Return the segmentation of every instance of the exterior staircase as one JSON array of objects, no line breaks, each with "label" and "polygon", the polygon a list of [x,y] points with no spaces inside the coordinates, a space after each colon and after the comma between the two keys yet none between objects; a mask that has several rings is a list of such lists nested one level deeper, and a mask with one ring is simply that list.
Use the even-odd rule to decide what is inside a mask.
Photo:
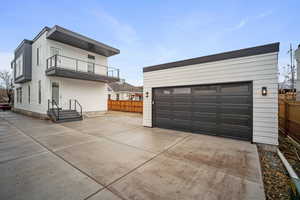
[{"label": "exterior staircase", "polygon": [[[83,120],[82,112],[82,108],[81,106],[77,100],[70,100],[69,103],[69,109],[63,109],[59,107],[55,101],[55,100],[51,99],[53,100],[48,100],[48,109],[47,113],[49,117],[53,122],[60,123],[65,122],[78,121]],[[77,108],[79,108],[79,111],[77,111]]]}]

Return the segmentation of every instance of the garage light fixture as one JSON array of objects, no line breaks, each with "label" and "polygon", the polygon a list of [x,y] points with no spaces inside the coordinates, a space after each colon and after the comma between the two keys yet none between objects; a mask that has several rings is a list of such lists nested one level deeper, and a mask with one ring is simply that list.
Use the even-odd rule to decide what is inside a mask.
[{"label": "garage light fixture", "polygon": [[262,87],[262,96],[267,96],[267,87]]}]

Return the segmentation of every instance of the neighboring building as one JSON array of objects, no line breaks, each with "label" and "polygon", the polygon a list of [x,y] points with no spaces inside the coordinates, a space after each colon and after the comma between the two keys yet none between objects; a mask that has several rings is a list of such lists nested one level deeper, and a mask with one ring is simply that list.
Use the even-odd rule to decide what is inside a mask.
[{"label": "neighboring building", "polygon": [[[62,115],[74,115],[77,113],[63,112],[77,109],[79,115],[79,108],[82,107],[82,113],[97,113],[107,111],[107,82],[119,81],[119,73],[118,69],[108,67],[107,58],[113,55],[119,54],[119,50],[84,36],[56,25],[52,28],[46,27],[32,40],[23,40],[14,53],[14,59],[12,62],[12,67],[14,74],[14,86],[15,99],[14,110],[20,112],[38,116],[44,118],[48,115],[53,117],[53,113],[57,115],[59,112],[52,112],[59,110]],[[61,118],[66,118],[66,116],[61,116]]]},{"label": "neighboring building", "polygon": [[133,100],[140,101],[142,100],[143,92],[143,87],[137,87],[130,84],[126,83],[124,79],[122,79],[118,82],[109,83],[108,86],[108,99],[115,100]]},{"label": "neighboring building", "polygon": [[144,92],[143,125],[150,127],[158,127],[174,129],[238,139],[254,142],[277,145],[278,141],[278,61],[279,43],[265,45],[233,51],[191,59],[147,67],[143,68],[144,76]]},{"label": "neighboring building", "polygon": [[296,48],[294,56],[297,64],[297,75],[296,86],[297,96],[296,94],[297,101],[300,101],[300,45],[299,43],[297,50]]}]

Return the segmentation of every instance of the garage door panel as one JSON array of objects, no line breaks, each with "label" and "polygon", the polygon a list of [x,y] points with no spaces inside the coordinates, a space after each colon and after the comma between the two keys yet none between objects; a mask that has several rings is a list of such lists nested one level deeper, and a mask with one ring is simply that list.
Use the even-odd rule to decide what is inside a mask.
[{"label": "garage door panel", "polygon": [[211,123],[195,122],[193,120],[191,127],[192,125],[191,130],[193,132],[205,134],[217,135],[217,130],[216,123]]},{"label": "garage door panel", "polygon": [[251,139],[250,134],[252,130],[251,128],[243,126],[239,126],[229,125],[222,124],[221,126],[220,124],[219,135],[219,136],[228,137],[230,137],[240,139],[247,140]]},{"label": "garage door panel", "polygon": [[194,103],[217,103],[217,96],[197,96],[193,95],[191,99],[191,102]]},{"label": "garage door panel", "polygon": [[175,119],[174,118],[173,123],[172,129],[183,130],[190,131],[190,121],[188,120],[183,120]]},{"label": "garage door panel", "polygon": [[222,114],[221,116],[221,120],[220,121],[225,124],[237,125],[244,126],[251,126],[252,122],[251,123],[251,118],[249,116],[245,115],[226,115]]},{"label": "garage door panel", "polygon": [[217,114],[215,113],[203,113],[193,112],[191,118],[192,116],[192,121],[198,122],[196,121],[207,122],[216,122],[217,118]]},{"label": "garage door panel", "polygon": [[238,106],[229,105],[231,106],[222,106],[220,109],[220,113],[225,114],[229,114],[244,115],[249,115],[250,113],[249,107],[251,106],[242,106],[236,105]]},{"label": "garage door panel", "polygon": [[193,104],[192,107],[192,111],[195,112],[210,113],[216,113],[217,111],[217,105],[215,104]]},{"label": "garage door panel", "polygon": [[201,86],[181,87],[154,89],[154,97],[155,103],[153,108],[154,110],[154,124],[159,127],[191,131],[197,133],[209,134],[246,140],[251,140],[252,136],[252,83],[231,83],[229,84],[221,84]]},{"label": "garage door panel", "polygon": [[220,98],[220,102],[222,102],[222,104],[250,104],[251,102],[251,100],[248,95],[242,96],[234,95],[231,95],[227,96],[221,96]]},{"label": "garage door panel", "polygon": [[173,113],[172,118],[175,119],[189,120],[190,122],[191,117],[191,113],[186,111],[180,111],[182,112],[178,111],[173,111]]},{"label": "garage door panel", "polygon": [[190,112],[191,106],[190,104],[182,103],[173,103],[172,107],[173,109],[171,110],[178,111],[186,111]]}]

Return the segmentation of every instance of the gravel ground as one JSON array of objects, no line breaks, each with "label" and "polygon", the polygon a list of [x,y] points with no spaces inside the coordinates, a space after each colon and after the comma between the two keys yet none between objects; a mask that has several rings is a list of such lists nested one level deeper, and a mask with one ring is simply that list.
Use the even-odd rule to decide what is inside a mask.
[{"label": "gravel ground", "polygon": [[[280,150],[284,155],[299,177],[300,177],[300,161],[298,157],[299,156],[300,156],[300,147],[294,144],[289,138],[282,134],[279,134],[279,148]],[[298,153],[298,156],[297,155]]]},{"label": "gravel ground", "polygon": [[268,200],[285,200],[290,199],[289,197],[290,181],[288,174],[285,168],[277,154],[277,153],[266,151],[258,145],[258,150],[261,163],[262,172],[265,192],[266,198]]}]

